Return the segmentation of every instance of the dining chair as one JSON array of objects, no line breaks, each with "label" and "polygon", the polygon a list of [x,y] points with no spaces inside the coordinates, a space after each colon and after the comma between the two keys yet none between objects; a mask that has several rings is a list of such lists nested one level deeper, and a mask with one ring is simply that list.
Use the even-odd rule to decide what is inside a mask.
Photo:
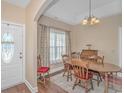
[{"label": "dining chair", "polygon": [[71,58],[80,58],[80,53],[78,52],[72,52],[71,54]]},{"label": "dining chair", "polygon": [[63,77],[66,76],[67,77],[67,81],[69,81],[69,79],[72,80],[72,73],[71,72],[72,68],[71,64],[68,63],[68,62],[70,59],[68,55],[62,55],[62,59],[64,66],[64,70]]},{"label": "dining chair", "polygon": [[[93,89],[93,83],[92,82],[93,74],[89,72],[88,65],[89,64],[78,59],[72,59],[71,63],[72,61],[73,72],[74,70],[74,75],[76,79],[74,85],[73,86],[73,90],[77,84],[78,85],[84,88],[85,88],[85,93],[86,93],[91,89]],[[88,84],[92,85],[90,86],[92,87],[88,89]]]},{"label": "dining chair", "polygon": [[43,66],[42,64],[40,55],[38,55],[37,58],[37,74],[38,72],[40,82],[44,84],[45,86],[46,78],[47,76],[50,81],[50,74],[49,76],[50,67],[48,66]]},{"label": "dining chair", "polygon": [[89,50],[85,49],[87,50],[83,49],[80,55],[81,60],[82,59],[86,59],[86,60],[90,58],[88,57],[97,56],[98,54],[98,50]]},{"label": "dining chair", "polygon": [[[103,63],[104,61],[104,56],[102,57],[98,56],[98,50],[82,50],[81,55],[80,53],[80,58],[83,60],[91,60],[89,61],[93,62],[101,64],[105,64]],[[93,80],[97,81],[97,86],[99,86],[99,84],[102,80],[101,75],[99,74],[102,74],[96,71],[90,70],[93,74],[94,78],[93,76]]]},{"label": "dining chair", "polygon": [[[118,74],[121,74],[121,72],[112,72],[114,73],[109,73],[108,76],[108,80],[109,88],[115,91],[115,93],[121,92],[122,88],[122,77]],[[105,76],[103,74],[103,78],[105,81]]]},{"label": "dining chair", "polygon": [[[96,71],[90,70],[93,74],[94,77],[95,75],[96,78],[93,77],[93,80],[97,81],[97,86],[99,86],[99,85],[102,80],[102,76],[101,75],[102,73]],[[92,62],[93,61],[95,63],[102,65],[104,65],[104,56],[100,57],[102,56],[94,56],[90,58]]]}]

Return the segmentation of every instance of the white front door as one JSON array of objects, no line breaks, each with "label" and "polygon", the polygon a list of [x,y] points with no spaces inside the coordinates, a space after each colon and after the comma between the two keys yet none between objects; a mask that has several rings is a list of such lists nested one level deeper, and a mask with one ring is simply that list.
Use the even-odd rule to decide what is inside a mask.
[{"label": "white front door", "polygon": [[23,82],[23,33],[24,29],[23,26],[19,25],[10,24],[4,23],[2,23],[1,30],[1,50],[2,54],[1,55],[1,84],[2,82],[1,86],[3,90],[4,89],[20,83]]}]

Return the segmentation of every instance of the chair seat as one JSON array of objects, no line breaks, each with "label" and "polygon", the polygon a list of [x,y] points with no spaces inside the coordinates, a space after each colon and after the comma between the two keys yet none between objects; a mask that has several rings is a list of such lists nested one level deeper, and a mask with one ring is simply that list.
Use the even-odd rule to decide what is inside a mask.
[{"label": "chair seat", "polygon": [[84,76],[82,75],[79,76],[79,74],[76,74],[76,78],[77,77],[81,79],[87,80],[93,78],[93,74],[92,73],[88,73],[88,78],[86,78],[86,73]]},{"label": "chair seat", "polygon": [[37,72],[41,73],[45,73],[49,71],[49,67],[39,67],[37,71]]}]

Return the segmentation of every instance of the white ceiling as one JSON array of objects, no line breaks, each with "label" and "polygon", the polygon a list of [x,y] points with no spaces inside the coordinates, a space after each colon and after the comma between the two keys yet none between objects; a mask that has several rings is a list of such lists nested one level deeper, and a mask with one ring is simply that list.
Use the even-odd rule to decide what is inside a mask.
[{"label": "white ceiling", "polygon": [[[48,9],[44,14],[46,16],[62,21],[67,23],[70,24],[74,25],[75,24],[79,24],[82,19],[83,18],[87,16],[88,14],[89,2],[88,4],[89,0],[59,0],[58,2],[51,7],[49,8]],[[108,16],[110,16],[116,14],[121,13],[121,0],[92,0],[92,7],[94,15],[98,17],[98,18],[102,18]]]},{"label": "white ceiling", "polygon": [[25,8],[31,0],[2,0],[7,2],[13,4],[20,7]]}]

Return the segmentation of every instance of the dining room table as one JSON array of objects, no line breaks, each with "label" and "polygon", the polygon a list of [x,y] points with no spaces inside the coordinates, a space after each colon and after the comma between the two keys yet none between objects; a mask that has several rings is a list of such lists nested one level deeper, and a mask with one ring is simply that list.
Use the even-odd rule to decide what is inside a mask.
[{"label": "dining room table", "polygon": [[[96,71],[100,73],[104,73],[105,77],[104,84],[104,93],[108,93],[108,88],[109,86],[108,81],[108,77],[109,73],[118,72],[122,71],[121,70],[121,68],[117,65],[111,63],[105,62],[102,64],[95,62],[89,61],[91,60],[85,60],[79,59],[77,60],[84,61],[81,63],[83,64],[83,62],[89,62],[88,63],[88,69],[91,70]],[[70,61],[67,62],[71,65],[72,65],[71,61],[73,60],[71,58]]]}]

